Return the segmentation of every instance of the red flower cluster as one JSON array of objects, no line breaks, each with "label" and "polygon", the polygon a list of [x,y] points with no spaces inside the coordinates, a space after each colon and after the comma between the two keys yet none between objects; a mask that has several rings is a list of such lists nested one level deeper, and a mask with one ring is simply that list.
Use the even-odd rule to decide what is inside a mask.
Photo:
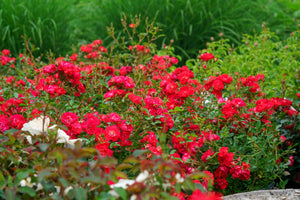
[{"label": "red flower cluster", "polygon": [[208,61],[215,58],[213,54],[211,53],[203,53],[202,55],[201,53],[200,60],[203,60],[207,62]]},{"label": "red flower cluster", "polygon": [[255,76],[250,76],[246,78],[243,77],[238,80],[238,87],[242,87],[241,86],[245,87],[249,87],[249,91],[253,93],[258,92],[262,91],[261,90],[260,87],[258,83],[260,80],[264,80],[264,75],[260,74],[259,74]]},{"label": "red flower cluster", "polygon": [[214,155],[214,152],[209,149],[210,150],[208,150],[204,153],[203,154],[201,157],[201,160],[206,163],[208,158],[213,155]]},{"label": "red flower cluster", "polygon": [[9,117],[5,115],[0,115],[0,133],[3,133],[5,131],[11,129],[9,128],[18,129],[22,129],[24,123],[26,123],[26,121],[23,115],[19,114],[14,114]]},{"label": "red flower cluster", "polygon": [[234,177],[232,178],[238,178],[242,180],[248,180],[250,177],[250,165],[244,162],[243,161],[242,166],[237,166],[234,161],[233,159],[234,155],[232,152],[228,153],[228,147],[221,147],[218,154],[218,158],[220,165],[216,170],[214,173],[216,179],[217,187],[217,188],[221,189],[225,189],[226,188],[228,184],[226,178],[228,177],[229,173]]},{"label": "red flower cluster", "polygon": [[110,148],[110,143],[115,142],[122,146],[129,146],[133,143],[128,140],[133,130],[132,126],[126,123],[126,120],[122,120],[120,115],[116,113],[112,113],[108,115],[101,115],[97,112],[93,113],[89,113],[84,116],[82,122],[79,122],[79,117],[74,113],[67,112],[62,115],[61,120],[63,124],[67,126],[68,129],[67,134],[71,136],[72,139],[77,137],[80,133],[85,132],[90,135],[94,135],[96,144],[95,147],[98,149],[102,156],[112,156],[113,152]]},{"label": "red flower cluster", "polygon": [[4,49],[4,51],[3,49],[1,53],[0,51],[0,62],[2,66],[4,66],[8,64],[10,64],[10,67],[15,68],[15,64],[16,58],[14,57],[10,57],[10,51],[6,49]]},{"label": "red flower cluster", "polygon": [[222,90],[224,89],[224,85],[226,84],[230,84],[231,83],[233,79],[229,75],[225,74],[221,75],[216,77],[212,76],[208,78],[208,79],[205,83],[204,87],[208,92],[212,87],[212,91],[211,93],[215,95],[218,99],[221,98],[222,98]]},{"label": "red flower cluster", "polygon": [[143,144],[144,144],[144,148],[147,149],[148,149],[155,155],[161,155],[162,153],[162,149],[160,145],[159,147],[159,144],[155,134],[153,133],[155,132],[148,131],[146,135],[139,141]]},{"label": "red flower cluster", "polygon": [[120,68],[119,73],[120,76],[125,76],[131,72],[132,72],[132,67],[128,66],[124,66]]},{"label": "red flower cluster", "polygon": [[195,189],[193,193],[188,199],[189,200],[222,200],[221,195],[217,193],[213,192],[208,193],[204,193],[198,189]]},{"label": "red flower cluster", "polygon": [[177,106],[179,107],[183,105],[186,98],[193,95],[197,88],[194,87],[194,85],[198,86],[200,84],[195,80],[193,80],[194,76],[193,72],[188,69],[186,65],[181,68],[177,68],[177,69],[173,71],[171,75],[168,74],[163,77],[162,76],[162,81],[160,82],[160,86],[163,90],[163,94],[162,95],[166,96],[168,98],[168,102],[166,104],[168,107],[168,109],[173,109]]},{"label": "red flower cluster", "polygon": [[167,55],[168,56],[162,56],[154,55],[152,59],[148,64],[147,66],[146,73],[153,74],[151,75],[155,75],[158,77],[153,76],[153,80],[154,79],[158,80],[157,79],[162,77],[165,72],[166,74],[166,69],[170,68],[173,65],[171,64],[176,64],[178,63],[178,59],[174,58],[176,57],[171,57]]},{"label": "red flower cluster", "polygon": [[169,129],[172,129],[174,123],[172,118],[167,109],[164,109],[162,108],[163,104],[163,100],[161,98],[157,97],[146,96],[146,98],[144,98],[145,105],[144,107],[146,110],[144,112],[145,115],[148,115],[148,112],[151,116],[155,116],[155,121],[159,121],[161,122],[160,124],[164,132],[165,132]]},{"label": "red flower cluster", "polygon": [[240,114],[239,110],[242,106],[243,107],[247,106],[245,102],[240,98],[234,98],[236,99],[226,101],[221,111],[224,116],[225,119],[229,119],[233,118],[234,115],[239,116]]},{"label": "red flower cluster", "polygon": [[[91,43],[86,45],[82,45],[80,48],[81,51],[86,54],[85,57],[90,59],[90,58],[94,59],[101,58],[102,53],[106,53],[107,51],[107,49],[105,47],[101,46],[102,42],[101,40],[96,40]],[[74,56],[73,58],[70,60],[74,60]]]},{"label": "red flower cluster", "polygon": [[110,91],[109,91],[104,94],[104,98],[107,99],[111,99],[115,97],[115,96],[122,97],[126,95],[128,93],[130,93],[130,89],[134,88],[135,86],[135,84],[132,78],[127,76],[114,76],[108,81],[108,85],[111,87]]},{"label": "red flower cluster", "polygon": [[92,80],[96,78],[98,77],[94,75],[96,75],[115,76],[115,71],[116,71],[114,67],[110,66],[109,65],[108,63],[104,62],[100,62],[100,63],[84,65],[82,67],[82,72],[86,72],[87,74],[89,79]]},{"label": "red flower cluster", "polygon": [[136,45],[134,46],[129,46],[128,49],[131,50],[135,50],[136,52],[145,53],[143,54],[148,54],[150,51],[151,50],[144,45]]},{"label": "red flower cluster", "polygon": [[[37,77],[38,80],[32,82],[35,86],[35,90],[33,89],[30,90],[33,95],[36,96],[40,94],[43,90],[48,92],[52,98],[66,94],[66,89],[70,89],[72,90],[75,88],[74,96],[79,96],[85,92],[85,87],[81,81],[81,68],[69,62],[64,61],[60,61],[56,64],[58,65],[52,64],[43,67],[42,73]],[[42,76],[46,76],[46,78],[41,78]],[[36,81],[38,84],[35,85]]]},{"label": "red flower cluster", "polygon": [[[177,150],[179,154],[182,158],[184,162],[192,156],[195,156],[196,153],[198,148],[202,147],[203,143],[203,141],[202,139],[195,136],[188,135],[186,132],[182,133],[176,132],[172,137],[172,142],[173,148]],[[188,143],[187,141],[188,139]]]},{"label": "red flower cluster", "polygon": [[109,147],[111,142],[116,142],[122,146],[129,146],[133,143],[129,140],[129,138],[133,129],[132,125],[127,124],[126,120],[122,120],[121,116],[116,113],[112,113],[108,115],[100,115],[96,112],[92,114],[91,113],[87,114],[83,117],[82,127],[85,132],[90,135],[95,135],[96,148],[99,150],[102,156],[112,156],[113,151]]},{"label": "red flower cluster", "polygon": [[299,112],[292,108],[292,101],[282,98],[273,98],[273,97],[270,99],[260,99],[255,102],[256,106],[253,110],[258,113],[265,113],[265,120],[268,120],[273,113],[277,110],[279,110],[283,112],[285,112],[292,117],[299,114]]},{"label": "red flower cluster", "polygon": [[241,180],[248,180],[250,177],[250,165],[244,162],[243,162],[241,166],[237,166],[237,165],[230,169],[230,172],[234,179],[237,178]]},{"label": "red flower cluster", "polygon": [[4,115],[0,115],[0,132],[2,133],[7,130],[9,130],[10,126],[9,123],[8,116]]},{"label": "red flower cluster", "polygon": [[116,77],[112,77],[108,82],[108,84],[110,87],[114,86],[120,89],[127,89],[134,88],[135,84],[132,78],[127,76],[114,76]]},{"label": "red flower cluster", "polygon": [[61,117],[61,121],[68,129],[68,131],[66,133],[72,138],[70,139],[75,139],[77,135],[79,135],[82,131],[82,126],[80,122],[77,120],[79,120],[79,116],[78,118],[77,114],[69,112],[65,112],[67,113],[63,113]]},{"label": "red flower cluster", "polygon": [[142,105],[142,97],[140,96],[135,95],[132,93],[128,95],[128,98],[133,102],[131,103]]}]

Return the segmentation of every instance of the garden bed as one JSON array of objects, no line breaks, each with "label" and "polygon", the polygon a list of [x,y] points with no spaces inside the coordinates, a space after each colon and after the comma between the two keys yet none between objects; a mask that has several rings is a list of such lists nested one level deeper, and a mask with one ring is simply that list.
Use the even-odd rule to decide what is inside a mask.
[{"label": "garden bed", "polygon": [[174,55],[174,49],[171,44],[159,49],[151,42],[157,38],[157,28],[151,23],[144,33],[137,33],[136,29],[139,23],[133,20],[129,25],[123,21],[124,28],[129,35],[127,39],[121,38],[111,34],[116,43],[107,49],[99,39],[82,46],[70,55],[57,58],[49,57],[47,64],[33,56],[31,51],[14,57],[9,50],[5,49],[0,52],[1,73],[5,74],[0,80],[0,199],[38,199],[50,197],[54,199],[124,199],[186,199],[190,200],[203,199],[219,199],[223,195],[266,188],[272,183],[276,183],[276,187],[284,188],[288,180],[286,176],[297,170],[298,154],[300,117],[299,112],[300,94],[298,90],[300,80],[294,73],[294,66],[298,66],[299,32],[290,36],[288,49],[281,43],[274,42],[273,34],[266,29],[259,36],[252,38],[247,36],[245,45],[236,50],[231,49],[224,39],[209,44],[209,48],[202,51],[197,58],[190,60],[183,66],[179,66],[180,56]]}]

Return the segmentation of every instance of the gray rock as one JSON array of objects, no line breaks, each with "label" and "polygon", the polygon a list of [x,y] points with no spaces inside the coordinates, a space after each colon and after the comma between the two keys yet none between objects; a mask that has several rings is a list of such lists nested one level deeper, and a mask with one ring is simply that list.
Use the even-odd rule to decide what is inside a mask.
[{"label": "gray rock", "polygon": [[223,199],[224,200],[300,200],[300,189],[287,189],[283,190],[262,190],[235,194],[222,197]]}]

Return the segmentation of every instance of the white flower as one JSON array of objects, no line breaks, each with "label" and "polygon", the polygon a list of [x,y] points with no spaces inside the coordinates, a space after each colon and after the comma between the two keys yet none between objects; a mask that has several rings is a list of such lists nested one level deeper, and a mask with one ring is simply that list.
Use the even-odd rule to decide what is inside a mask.
[{"label": "white flower", "polygon": [[[124,188],[122,189],[127,189],[128,186],[133,184],[136,182],[133,180],[125,179],[121,179],[117,182],[119,183],[117,183],[109,186],[113,189],[117,187]],[[116,197],[117,199],[119,196],[115,190],[110,190],[108,193],[111,195]]]},{"label": "white flower", "polygon": [[27,186],[32,188],[34,186],[31,182],[31,178],[29,177],[25,178],[27,179],[22,179],[19,184],[20,184],[21,187]]},{"label": "white flower", "polygon": [[134,184],[135,182],[134,180],[124,179],[120,179],[119,182],[110,186],[111,188],[120,187],[124,189],[127,189],[127,186],[130,185]]},{"label": "white flower", "polygon": [[[67,195],[69,191],[73,189],[73,187],[71,186],[67,186],[69,187],[65,188],[64,193],[63,193],[65,197]],[[61,189],[61,187],[59,186],[54,186],[56,190],[57,193],[60,193]],[[50,195],[51,196],[54,194]]]},{"label": "white flower", "polygon": [[67,143],[70,138],[71,137],[67,135],[63,130],[59,129],[57,131],[57,143]]},{"label": "white flower", "polygon": [[59,129],[58,128],[57,135],[57,143],[64,143],[68,145],[69,147],[74,148],[75,143],[78,141],[83,141],[79,138],[80,139],[70,139],[70,135],[69,137],[63,130]]},{"label": "white flower", "polygon": [[114,197],[118,198],[119,196],[117,192],[113,190],[111,190],[107,193],[111,195],[111,196],[115,196]]},{"label": "white flower", "polygon": [[24,124],[21,130],[23,131],[27,131],[32,135],[27,135],[26,138],[31,145],[32,143],[32,137],[30,136],[35,136],[42,135],[44,133],[46,133],[50,122],[50,120],[49,118],[44,116],[41,116],[32,120],[27,123]]},{"label": "white flower", "polygon": [[177,182],[180,183],[184,182],[184,180],[178,172],[175,176]]},{"label": "white flower", "polygon": [[39,116],[41,117],[36,118],[29,122],[24,124],[22,129],[20,130],[24,131],[28,131],[32,136],[41,135],[45,132],[47,132],[48,127],[50,123],[50,119],[49,118],[44,116]]},{"label": "white flower", "polygon": [[[26,179],[22,179],[19,184],[22,188],[23,187],[27,186],[31,188],[32,188],[37,185],[35,184],[37,183],[31,183],[31,177],[27,177]],[[37,187],[35,190],[38,191],[43,189],[43,187],[40,182],[39,184],[38,182]],[[37,176],[36,174],[33,176]]]},{"label": "white flower", "polygon": [[69,192],[69,191],[73,189],[73,188],[74,187],[70,186],[66,188],[65,188],[64,193],[65,197]]},{"label": "white flower", "polygon": [[149,172],[146,170],[144,171],[137,176],[136,181],[139,182],[144,182],[147,178],[149,176]]},{"label": "white flower", "polygon": [[[27,135],[26,138],[31,145],[32,143],[32,136],[36,136],[44,134],[47,134],[48,129],[49,130],[53,130],[57,129],[57,125],[52,125],[54,126],[49,127],[50,121],[49,117],[41,116],[37,118],[36,118],[29,122],[24,124],[22,129],[20,130],[24,131],[28,131],[30,134],[31,135]],[[79,138],[80,139],[70,139],[70,135],[69,137],[63,130],[59,129],[57,131],[57,143],[63,143],[67,144],[70,148],[74,148],[76,142],[79,141],[83,141]]]}]

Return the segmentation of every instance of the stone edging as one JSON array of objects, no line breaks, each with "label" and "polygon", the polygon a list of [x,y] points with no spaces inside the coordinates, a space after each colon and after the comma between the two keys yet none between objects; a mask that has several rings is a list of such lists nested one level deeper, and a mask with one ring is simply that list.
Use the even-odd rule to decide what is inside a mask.
[{"label": "stone edging", "polygon": [[223,200],[300,200],[300,189],[285,189],[281,190],[263,190],[248,192],[235,194],[222,197]]}]

